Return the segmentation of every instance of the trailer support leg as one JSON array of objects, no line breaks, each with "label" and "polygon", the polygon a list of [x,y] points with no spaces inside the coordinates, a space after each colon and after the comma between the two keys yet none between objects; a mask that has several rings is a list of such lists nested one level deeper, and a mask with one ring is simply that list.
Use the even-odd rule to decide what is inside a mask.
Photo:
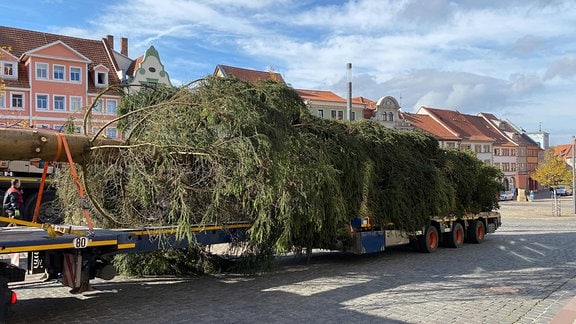
[{"label": "trailer support leg", "polygon": [[62,283],[67,286],[73,288],[69,293],[76,294],[85,292],[91,290],[89,279],[89,267],[84,265],[82,256],[78,250],[76,253],[64,253],[64,259],[63,274]]}]

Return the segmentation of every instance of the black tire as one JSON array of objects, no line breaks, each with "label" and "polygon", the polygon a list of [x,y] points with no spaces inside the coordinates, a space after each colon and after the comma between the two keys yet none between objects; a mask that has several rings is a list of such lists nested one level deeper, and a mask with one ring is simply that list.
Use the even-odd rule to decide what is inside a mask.
[{"label": "black tire", "polygon": [[464,243],[465,237],[464,229],[461,223],[454,222],[456,223],[453,223],[451,232],[447,233],[445,237],[446,241],[446,245],[451,248],[458,248],[462,247]]},{"label": "black tire", "polygon": [[480,220],[474,220],[470,225],[468,229],[468,234],[469,242],[473,243],[478,244],[483,242],[485,237],[486,231],[484,223]]},{"label": "black tire", "polygon": [[431,253],[435,252],[438,247],[439,240],[439,236],[438,231],[435,226],[431,225],[426,228],[426,229],[423,235],[418,238],[419,244],[419,251],[426,253]]},{"label": "black tire", "polygon": [[[42,223],[61,224],[63,220],[62,217],[61,209],[56,198],[56,192],[52,190],[48,190],[43,192],[42,198],[42,202],[40,206],[40,210],[37,221],[38,223]],[[23,213],[24,219],[28,221],[32,221],[36,204],[38,193],[34,193],[34,194],[27,198],[24,204]]]}]

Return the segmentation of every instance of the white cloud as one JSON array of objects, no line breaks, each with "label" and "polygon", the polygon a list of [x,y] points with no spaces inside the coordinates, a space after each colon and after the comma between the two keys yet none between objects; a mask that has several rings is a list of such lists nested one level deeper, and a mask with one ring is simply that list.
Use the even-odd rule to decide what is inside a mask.
[{"label": "white cloud", "polygon": [[[576,74],[576,40],[573,35],[576,18],[576,2],[569,0],[458,0],[359,0],[337,1],[285,0],[194,0],[126,0],[121,2],[107,1],[90,15],[90,25],[73,25],[60,29],[67,34],[98,39],[108,34],[130,38],[130,53],[136,56],[152,44],[157,48],[172,79],[186,82],[211,73],[217,63],[259,69],[273,68],[295,87],[331,90],[342,95],[345,91],[346,62],[353,63],[353,96],[364,96],[375,100],[385,95],[400,97],[405,110],[410,111],[422,105],[453,109],[468,113],[483,111],[516,118],[515,124],[529,123],[533,120],[555,120],[547,124],[551,133],[555,129],[571,129],[566,120],[575,120],[564,110],[558,111],[548,108],[564,106],[572,100],[567,87]],[[549,116],[552,112],[562,115],[562,121]]]}]

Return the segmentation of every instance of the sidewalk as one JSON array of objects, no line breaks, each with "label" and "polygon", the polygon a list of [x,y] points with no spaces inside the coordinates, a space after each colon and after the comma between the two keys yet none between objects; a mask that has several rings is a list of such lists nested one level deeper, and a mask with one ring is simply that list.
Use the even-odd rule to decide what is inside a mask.
[{"label": "sidewalk", "polygon": [[575,297],[567,303],[552,320],[549,324],[558,324],[575,323],[576,321],[576,297]]}]

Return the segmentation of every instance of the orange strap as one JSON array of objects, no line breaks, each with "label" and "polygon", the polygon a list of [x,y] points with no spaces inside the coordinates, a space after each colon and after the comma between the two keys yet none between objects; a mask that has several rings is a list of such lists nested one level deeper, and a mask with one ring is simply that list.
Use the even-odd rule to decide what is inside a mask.
[{"label": "orange strap", "polygon": [[[35,223],[37,222],[40,210],[40,207],[42,200],[43,193],[47,176],[47,172],[49,167],[49,163],[45,161],[44,162],[43,171],[40,185],[36,201],[32,222]],[[54,162],[58,160],[61,154],[62,148],[62,140],[60,140],[60,136],[58,136],[57,139],[57,152],[54,158]]]},{"label": "orange strap", "polygon": [[89,205],[85,196],[84,191],[76,171],[67,141],[63,134],[58,133],[59,147],[61,142],[65,150],[68,160],[70,167],[71,173],[73,177],[79,192],[80,200],[82,208],[89,231],[88,235],[93,235],[94,231],[93,230],[93,226],[89,212]]}]

